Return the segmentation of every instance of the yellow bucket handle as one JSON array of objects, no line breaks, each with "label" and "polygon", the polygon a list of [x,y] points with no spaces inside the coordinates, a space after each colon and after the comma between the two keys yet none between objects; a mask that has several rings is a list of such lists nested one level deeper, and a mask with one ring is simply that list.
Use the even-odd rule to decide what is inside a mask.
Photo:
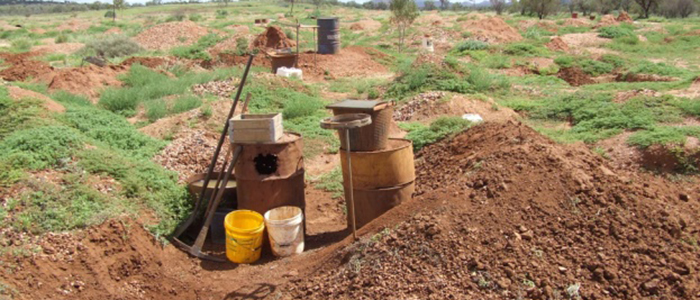
[{"label": "yellow bucket handle", "polygon": [[[262,247],[262,245],[258,247],[252,248],[248,247],[248,245],[242,244],[238,242],[235,238],[232,237],[228,239],[232,240],[231,241],[242,248],[246,249],[252,252],[254,252],[258,250]],[[256,238],[253,242],[252,244],[255,244],[259,238]]]}]

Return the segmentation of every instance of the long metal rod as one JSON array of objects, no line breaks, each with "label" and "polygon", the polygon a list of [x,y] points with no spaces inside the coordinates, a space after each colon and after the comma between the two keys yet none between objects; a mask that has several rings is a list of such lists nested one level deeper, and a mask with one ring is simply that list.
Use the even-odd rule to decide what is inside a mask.
[{"label": "long metal rod", "polygon": [[195,203],[192,215],[176,230],[173,236],[175,238],[179,237],[194,221],[198,217],[200,208],[206,192],[210,179],[215,167],[223,144],[225,140],[229,125],[229,119],[231,119],[234,113],[242,92],[243,87],[247,79],[255,54],[251,54],[248,61],[242,78],[239,84],[237,92],[232,106],[229,112],[228,116],[225,120],[225,124],[221,134],[210,164],[208,168],[206,177],[204,178],[203,187],[198,199]]},{"label": "long metal rod", "polygon": [[352,170],[351,159],[350,136],[350,130],[349,127],[346,131],[346,146],[348,171],[349,187],[348,186],[349,194],[348,200],[349,202],[349,207],[351,216],[351,224],[353,236],[354,240],[357,240],[356,227],[356,220],[354,200],[353,189]]}]

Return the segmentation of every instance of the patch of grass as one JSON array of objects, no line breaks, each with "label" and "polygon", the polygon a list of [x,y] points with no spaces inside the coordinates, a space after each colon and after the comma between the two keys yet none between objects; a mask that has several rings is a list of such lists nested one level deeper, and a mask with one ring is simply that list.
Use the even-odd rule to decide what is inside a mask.
[{"label": "patch of grass", "polygon": [[575,33],[584,33],[589,31],[592,29],[589,27],[582,27],[570,26],[566,26],[564,27],[560,27],[557,32],[558,35],[561,35]]},{"label": "patch of grass", "polygon": [[600,61],[592,60],[588,59],[582,61],[578,64],[584,72],[593,76],[597,76],[609,73],[613,71],[614,67],[613,65]]},{"label": "patch of grass", "polygon": [[33,45],[33,43],[31,39],[25,38],[19,38],[11,41],[11,47],[14,51],[19,52],[26,52],[30,50]]},{"label": "patch of grass", "polygon": [[654,126],[645,130],[637,131],[628,138],[627,143],[640,148],[646,148],[652,145],[658,144],[663,145],[684,145],[687,137],[689,136],[700,137],[700,126],[687,126],[683,127],[671,126]]},{"label": "patch of grass", "polygon": [[62,61],[66,60],[67,56],[66,54],[60,53],[50,53],[42,57],[42,59],[49,62],[58,61]]},{"label": "patch of grass", "polygon": [[634,36],[633,30],[626,26],[605,26],[607,27],[602,27],[598,29],[599,34],[597,35],[600,37],[612,39],[624,37]]},{"label": "patch of grass", "polygon": [[204,36],[199,39],[197,43],[189,46],[182,46],[171,49],[171,54],[178,57],[190,59],[196,59],[211,60],[212,58],[206,50],[219,42],[224,39],[216,34],[212,33]]},{"label": "patch of grass", "polygon": [[59,44],[68,42],[68,36],[65,34],[62,33],[57,36],[56,36],[55,40],[54,40],[56,44]]},{"label": "patch of grass", "polygon": [[485,67],[493,69],[506,69],[512,67],[512,63],[510,58],[506,56],[498,55],[491,55],[493,56],[488,56],[481,62]]},{"label": "patch of grass", "polygon": [[467,40],[455,46],[454,50],[461,53],[468,51],[485,50],[489,48],[490,47],[488,43],[482,41],[476,40]]},{"label": "patch of grass", "polygon": [[61,90],[51,95],[53,99],[63,104],[66,104],[80,106],[92,106],[92,104],[88,98],[81,95],[77,95]]},{"label": "patch of grass", "polygon": [[324,108],[324,103],[320,99],[313,97],[305,96],[307,97],[296,97],[287,100],[284,104],[283,117],[286,119],[293,119],[301,117],[306,117],[310,116],[314,114],[320,109]]},{"label": "patch of grass", "polygon": [[191,110],[196,108],[202,105],[202,100],[197,97],[193,95],[183,95],[185,96],[178,97],[175,101],[170,112],[175,114]]},{"label": "patch of grass", "polygon": [[146,111],[146,116],[150,122],[154,122],[157,120],[166,116],[168,111],[166,103],[160,99],[155,99],[157,100],[152,100],[144,102],[144,106]]},{"label": "patch of grass", "polygon": [[199,14],[192,14],[189,16],[189,20],[193,22],[198,22],[202,20],[204,18]]},{"label": "patch of grass", "polygon": [[576,64],[577,58],[570,56],[561,56],[554,59],[554,62],[558,65],[564,68],[567,68],[572,67]]},{"label": "patch of grass", "polygon": [[440,117],[434,121],[428,126],[416,123],[405,125],[401,125],[402,129],[410,131],[405,137],[413,141],[414,151],[418,151],[425,146],[436,142],[448,136],[462,131],[470,126],[472,123],[459,117]]},{"label": "patch of grass", "polygon": [[138,131],[127,121],[123,118],[113,113],[94,107],[69,107],[61,119],[64,123],[78,130],[86,136],[91,138],[100,143],[104,143],[105,146],[122,152],[130,156],[145,158],[151,157],[164,146],[164,143],[156,140]]},{"label": "patch of grass", "polygon": [[45,113],[45,111],[40,100],[32,99],[23,99],[19,101],[11,100],[5,87],[0,86],[0,139],[2,139],[16,131],[28,128],[45,122],[38,117]]},{"label": "patch of grass", "polygon": [[549,130],[545,133],[551,136],[558,136],[565,141],[570,138],[591,142],[608,137],[621,131],[627,129],[633,130],[650,128],[661,122],[667,123],[680,121],[682,112],[675,106],[672,97],[639,97],[631,99],[624,103],[612,103],[612,96],[606,93],[595,94],[591,93],[577,93],[561,97],[555,97],[545,100],[543,104],[532,111],[531,116],[537,119],[545,119],[563,121],[569,121],[573,127],[569,130],[563,131]]},{"label": "patch of grass", "polygon": [[43,169],[62,164],[70,160],[71,156],[75,154],[76,149],[82,147],[84,140],[82,136],[76,131],[71,128],[64,126],[42,126],[16,131],[4,138],[0,143],[0,160],[4,160],[8,162],[16,168],[26,168],[36,170]]},{"label": "patch of grass", "polygon": [[332,198],[339,198],[343,197],[344,190],[343,183],[342,170],[339,165],[327,173],[323,174],[314,180],[316,188],[332,193]]},{"label": "patch of grass", "polygon": [[688,74],[688,71],[663,63],[655,63],[644,60],[638,63],[629,69],[629,72],[633,73],[642,74],[654,74],[664,76],[683,76]]},{"label": "patch of grass", "polygon": [[514,56],[543,56],[547,54],[547,49],[540,46],[536,46],[532,44],[524,43],[513,43],[505,46],[503,50],[503,53]]}]

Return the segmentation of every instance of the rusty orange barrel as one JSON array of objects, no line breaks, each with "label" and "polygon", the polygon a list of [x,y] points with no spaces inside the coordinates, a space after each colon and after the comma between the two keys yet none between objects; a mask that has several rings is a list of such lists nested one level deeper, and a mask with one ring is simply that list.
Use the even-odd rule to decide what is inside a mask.
[{"label": "rusty orange barrel", "polygon": [[[386,149],[375,151],[361,151],[351,152],[353,188],[366,190],[392,187],[415,181],[415,170],[412,141],[405,139],[389,138]],[[340,151],[342,171],[343,170],[344,185],[348,186],[347,153],[344,151]]]}]

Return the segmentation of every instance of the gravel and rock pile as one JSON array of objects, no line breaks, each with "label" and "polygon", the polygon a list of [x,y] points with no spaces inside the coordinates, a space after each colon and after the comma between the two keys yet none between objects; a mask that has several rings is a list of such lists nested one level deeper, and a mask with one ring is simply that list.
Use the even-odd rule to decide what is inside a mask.
[{"label": "gravel and rock pile", "polygon": [[213,81],[201,84],[194,85],[191,89],[194,94],[201,96],[206,94],[210,94],[215,95],[222,98],[230,98],[231,96],[236,90],[238,83],[238,79],[228,79],[230,80],[217,81]]},{"label": "gravel and rock pile", "polygon": [[147,29],[134,37],[135,41],[145,48],[151,50],[167,50],[176,46],[191,45],[195,43],[203,36],[207,35],[209,32],[207,28],[200,26],[194,22],[190,21],[184,21],[182,22],[168,22],[157,25]]},{"label": "gravel and rock pile", "polygon": [[422,93],[414,97],[403,105],[394,110],[393,119],[398,122],[411,120],[415,113],[419,112],[429,107],[446,96],[446,93],[441,91],[432,91],[430,92]]}]

